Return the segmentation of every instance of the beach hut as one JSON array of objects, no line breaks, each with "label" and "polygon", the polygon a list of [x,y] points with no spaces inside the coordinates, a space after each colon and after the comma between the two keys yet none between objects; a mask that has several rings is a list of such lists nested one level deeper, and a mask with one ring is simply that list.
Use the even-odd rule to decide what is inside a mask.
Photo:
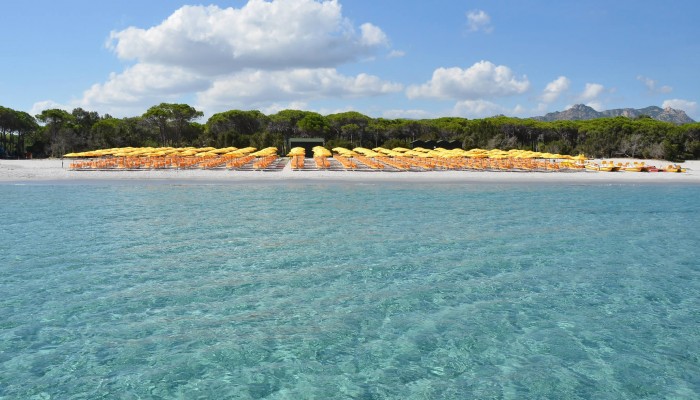
[{"label": "beach hut", "polygon": [[415,140],[411,142],[411,149],[420,148],[426,148],[425,143],[425,141],[421,140]]},{"label": "beach hut", "polygon": [[439,148],[443,148],[447,150],[460,149],[461,149],[461,144],[459,141],[455,140],[450,141],[444,140],[438,140],[436,143],[436,147]]},{"label": "beach hut", "polygon": [[420,140],[415,140],[411,142],[411,148],[413,149],[418,148],[418,147],[432,150],[438,147],[437,142],[433,140],[426,140],[428,141]]}]

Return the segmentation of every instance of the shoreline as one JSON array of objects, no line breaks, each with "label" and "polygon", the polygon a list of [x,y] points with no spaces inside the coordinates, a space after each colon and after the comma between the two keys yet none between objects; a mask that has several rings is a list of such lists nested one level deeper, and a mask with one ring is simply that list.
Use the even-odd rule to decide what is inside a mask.
[{"label": "shoreline", "polygon": [[[686,173],[652,172],[595,172],[589,171],[557,172],[501,171],[425,171],[421,172],[353,171],[293,171],[288,165],[280,171],[251,171],[186,169],[182,170],[90,170],[86,171],[70,170],[69,166],[72,161],[64,159],[35,159],[33,160],[0,160],[0,184],[63,184],[86,183],[143,182],[158,184],[228,184],[251,183],[283,183],[287,182],[306,183],[405,183],[419,184],[442,183],[485,184],[667,184],[700,185],[700,161],[694,160],[678,164],[687,169]],[[644,161],[647,165],[654,165],[660,168],[673,163],[657,160],[627,159],[611,159],[616,162]]]}]

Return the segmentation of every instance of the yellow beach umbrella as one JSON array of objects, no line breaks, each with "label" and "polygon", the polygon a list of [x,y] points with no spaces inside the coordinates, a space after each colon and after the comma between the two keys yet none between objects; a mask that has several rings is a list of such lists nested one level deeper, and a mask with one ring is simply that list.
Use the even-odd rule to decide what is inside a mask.
[{"label": "yellow beach umbrella", "polygon": [[275,147],[268,147],[252,153],[250,153],[251,156],[258,157],[263,157],[275,155],[277,152],[277,148]]},{"label": "yellow beach umbrella", "polygon": [[251,153],[256,151],[257,149],[254,147],[244,147],[246,148],[239,149],[236,151],[246,154]]},{"label": "yellow beach umbrella", "polygon": [[359,154],[351,150],[346,149],[342,149],[344,150],[338,151],[335,152],[339,154],[338,155],[351,158],[356,156]]},{"label": "yellow beach umbrella", "polygon": [[329,157],[333,154],[327,149],[321,146],[316,146],[312,148],[312,150],[315,158],[316,157]]},{"label": "yellow beach umbrella", "polygon": [[302,147],[293,147],[288,154],[288,156],[292,157],[295,156],[305,156],[305,149]]}]

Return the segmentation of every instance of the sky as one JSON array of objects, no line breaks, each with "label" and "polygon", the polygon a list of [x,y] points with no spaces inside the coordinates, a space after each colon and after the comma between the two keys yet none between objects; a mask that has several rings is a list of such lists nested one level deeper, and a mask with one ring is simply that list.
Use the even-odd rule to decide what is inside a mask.
[{"label": "sky", "polygon": [[140,116],[150,107],[161,103],[186,103],[205,113],[204,118],[226,110],[258,110],[268,115],[287,109],[314,111],[324,115],[353,110],[375,118],[435,118],[451,116],[480,119],[498,114],[525,118],[567,109],[575,104],[586,104],[599,111],[616,108],[669,107],[683,110],[693,119],[700,122],[700,23],[700,2],[696,0],[585,0],[480,0],[442,0],[434,2],[402,0],[253,0],[198,2],[171,0],[146,1],[138,0],[27,0],[3,2],[0,8],[0,105],[35,115],[48,108],[83,109],[117,117]]}]

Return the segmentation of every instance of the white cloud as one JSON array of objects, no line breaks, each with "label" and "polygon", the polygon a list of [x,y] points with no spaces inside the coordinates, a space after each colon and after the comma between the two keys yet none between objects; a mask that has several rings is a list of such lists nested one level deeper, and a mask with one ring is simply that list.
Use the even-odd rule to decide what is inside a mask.
[{"label": "white cloud", "polygon": [[689,116],[697,117],[698,109],[698,103],[694,101],[690,101],[681,99],[671,99],[663,101],[662,108],[668,108],[668,107],[685,111]]},{"label": "white cloud", "polygon": [[656,82],[652,79],[641,75],[637,75],[637,80],[643,82],[645,86],[650,90],[648,91],[654,91]]},{"label": "white cloud", "polygon": [[366,23],[360,26],[362,34],[361,39],[361,43],[368,47],[379,46],[385,46],[388,42],[386,34],[379,28],[369,23]]},{"label": "white cloud", "polygon": [[541,96],[542,101],[546,103],[551,103],[558,99],[565,91],[569,89],[570,84],[570,80],[564,76],[560,76],[555,80],[547,84]]},{"label": "white cloud", "polygon": [[336,0],[325,1],[301,0],[251,0],[240,9],[230,8],[222,9],[216,6],[185,6],[179,9],[159,25],[146,29],[131,27],[121,31],[112,32],[108,46],[122,59],[155,64],[175,65],[208,74],[228,73],[248,68],[281,69],[296,67],[328,67],[359,59],[388,44],[387,38],[380,28],[368,23],[361,25],[359,35],[341,12],[341,7]]},{"label": "white cloud", "polygon": [[498,66],[488,61],[480,61],[465,70],[457,67],[449,68],[439,68],[434,71],[430,81],[422,85],[413,85],[407,88],[406,95],[410,98],[468,99],[473,100],[485,97],[490,98],[508,96],[523,93],[528,90],[530,84],[526,76],[518,79],[507,66]]},{"label": "white cloud", "polygon": [[424,110],[414,109],[409,110],[395,109],[390,109],[392,110],[387,110],[382,113],[382,118],[393,119],[405,118],[408,119],[427,119],[434,118],[437,116],[435,114],[428,112]]},{"label": "white cloud", "polygon": [[311,111],[309,108],[307,103],[303,102],[290,102],[288,103],[273,103],[269,105],[259,109],[260,112],[267,115],[275,114],[283,110],[300,110]]},{"label": "white cloud", "polygon": [[72,100],[67,103],[57,107],[58,103],[49,100],[36,103],[33,108],[41,109],[58,108],[69,110],[79,107],[89,110],[97,110],[101,113],[107,113],[114,116],[139,115],[146,111],[148,107],[158,103],[170,101],[177,101],[184,95],[206,89],[209,85],[209,81],[203,77],[182,68],[150,64],[137,64],[119,73],[111,73],[106,82],[92,85],[89,89],[85,90],[81,98]]},{"label": "white cloud", "polygon": [[508,115],[512,114],[515,112],[493,102],[483,100],[465,100],[457,103],[453,109],[453,115],[470,118],[480,118],[489,117],[501,114]]},{"label": "white cloud", "polygon": [[355,111],[370,116],[367,113],[362,111],[358,108],[352,105],[348,104],[344,104],[342,107],[338,108],[326,107],[322,107],[314,109],[313,111],[318,113],[322,115],[328,115],[342,113]]},{"label": "white cloud", "polygon": [[39,114],[45,110],[54,109],[61,109],[70,112],[76,107],[71,107],[70,105],[64,104],[59,103],[52,100],[43,100],[45,101],[40,101],[33,104],[29,112],[30,115],[35,116]]},{"label": "white cloud", "polygon": [[210,6],[183,6],[158,25],[145,29],[133,27],[111,33],[107,46],[122,60],[135,60],[134,64],[119,73],[112,73],[105,82],[95,84],[83,93],[82,98],[73,102],[78,106],[118,115],[141,113],[150,106],[165,101],[180,101],[196,96],[204,107],[227,104],[247,106],[247,102],[256,102],[262,108],[278,102],[295,101],[301,102],[326,96],[355,97],[379,95],[403,90],[402,86],[367,74],[344,76],[335,71],[336,65],[365,60],[375,52],[388,47],[388,37],[379,27],[366,22],[356,27],[342,15],[339,0],[250,0],[241,8]]},{"label": "white cloud", "polygon": [[664,85],[660,87],[657,87],[657,81],[647,77],[641,75],[637,75],[637,80],[641,81],[647,88],[650,93],[669,93],[673,90],[671,86]]},{"label": "white cloud", "polygon": [[[543,103],[538,103],[537,106],[530,110],[528,112],[532,115],[541,115],[547,112],[549,108],[549,104]],[[569,108],[568,106],[565,108]]]},{"label": "white cloud", "polygon": [[491,25],[490,26],[491,20],[490,16],[482,10],[474,10],[466,13],[469,30],[473,32],[481,30],[487,33],[494,31]]},{"label": "white cloud", "polygon": [[378,77],[366,74],[360,74],[356,76],[345,76],[339,73],[333,68],[326,69],[299,69],[288,71],[269,71],[251,70],[243,71],[215,81],[209,89],[198,93],[198,103],[206,107],[245,104],[256,104],[268,101],[279,101],[300,99],[314,99],[328,97],[356,97],[373,96],[397,92],[403,89],[400,84],[383,81]]},{"label": "white cloud", "polygon": [[602,102],[598,101],[591,101],[584,104],[592,108],[597,111],[603,111],[603,106]]},{"label": "white cloud", "polygon": [[387,58],[399,58],[405,56],[405,52],[404,51],[396,50],[392,50],[387,56]]},{"label": "white cloud", "polygon": [[512,111],[513,113],[513,115],[519,116],[523,116],[524,114],[528,112],[527,108],[519,104],[517,104]]},{"label": "white cloud", "polygon": [[181,94],[204,89],[208,86],[208,81],[199,75],[179,67],[173,67],[151,64],[137,64],[118,74],[111,74],[107,82],[94,85],[84,93],[81,103],[89,107],[105,105],[116,103],[140,103],[150,97],[164,97],[177,96]]},{"label": "white cloud", "polygon": [[[586,83],[584,91],[579,95],[579,100],[583,102],[592,102],[598,98],[605,90],[605,88],[603,85],[595,83]],[[596,107],[590,106],[594,108]]]}]

